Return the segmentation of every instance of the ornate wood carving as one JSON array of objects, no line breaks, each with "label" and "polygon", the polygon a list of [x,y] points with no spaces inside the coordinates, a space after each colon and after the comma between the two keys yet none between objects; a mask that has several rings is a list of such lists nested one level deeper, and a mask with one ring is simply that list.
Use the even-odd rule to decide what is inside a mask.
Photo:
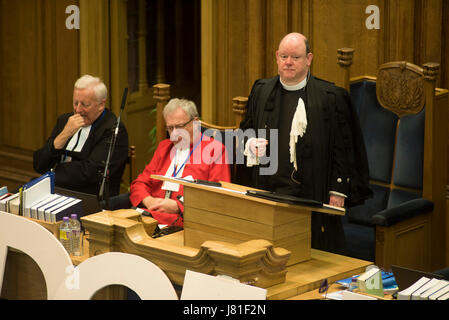
[{"label": "ornate wood carving", "polygon": [[423,79],[423,69],[413,64],[403,61],[398,62],[392,62],[381,65],[378,72],[376,88],[377,98],[381,106],[395,113],[400,117],[407,114],[417,114],[423,109],[425,101]]},{"label": "ornate wood carving", "polygon": [[340,66],[344,67],[348,67],[352,65],[353,61],[354,51],[356,51],[352,48],[341,48],[337,50],[337,61]]},{"label": "ornate wood carving", "polygon": [[141,221],[141,215],[134,210],[119,210],[115,211],[105,211],[81,218],[84,226],[89,231],[89,255],[92,256],[107,252],[116,251],[139,255],[158,265],[175,284],[183,284],[184,274],[187,269],[212,275],[221,274],[230,276],[246,283],[265,288],[285,282],[286,271],[286,264],[290,256],[290,252],[282,248],[273,248],[272,244],[265,240],[254,240],[235,245],[226,242],[206,241],[199,249],[184,246],[180,246],[150,237],[157,222],[152,219],[147,218],[148,221]]},{"label": "ornate wood carving", "polygon": [[162,113],[164,107],[168,102],[170,98],[170,85],[161,83],[157,83],[159,84],[153,85],[153,98],[157,101],[156,105],[157,111],[156,119],[157,133],[156,131],[157,139],[157,145],[161,141],[166,137],[165,124]]},{"label": "ornate wood carving", "polygon": [[436,79],[438,75],[440,67],[440,65],[439,63],[435,63],[429,62],[431,63],[426,63],[423,65],[423,69],[424,79],[431,81],[436,81]]},{"label": "ornate wood carving", "polygon": [[350,67],[353,63],[354,51],[356,51],[352,48],[339,48],[341,49],[337,49],[337,62],[339,66],[344,70],[341,74],[343,79],[339,82],[337,82],[337,85],[339,85],[349,91],[350,89]]},{"label": "ornate wood carving", "polygon": [[235,124],[237,128],[240,126],[240,122],[244,119],[246,112],[246,106],[248,99],[249,98],[245,97],[237,96],[232,99],[233,107],[233,111],[235,116],[236,122]]}]

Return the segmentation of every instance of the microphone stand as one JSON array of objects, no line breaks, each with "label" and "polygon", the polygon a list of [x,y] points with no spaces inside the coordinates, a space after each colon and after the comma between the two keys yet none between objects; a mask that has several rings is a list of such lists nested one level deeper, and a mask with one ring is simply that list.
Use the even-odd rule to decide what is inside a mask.
[{"label": "microphone stand", "polygon": [[[128,88],[125,88],[123,93],[122,100],[119,117],[117,119],[116,127],[112,134],[111,142],[109,148],[107,159],[105,164],[105,168],[103,173],[102,180],[98,196],[98,200],[102,209],[109,210],[109,170],[110,160],[112,156],[118,134],[119,130],[119,126],[122,112],[125,106],[128,90]],[[104,194],[104,199],[103,197]]]}]

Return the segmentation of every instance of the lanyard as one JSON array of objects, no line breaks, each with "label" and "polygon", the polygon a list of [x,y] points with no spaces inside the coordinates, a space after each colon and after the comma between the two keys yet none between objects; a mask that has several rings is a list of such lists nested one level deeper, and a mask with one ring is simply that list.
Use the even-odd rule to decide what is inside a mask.
[{"label": "lanyard", "polygon": [[176,177],[183,168],[192,155],[194,151],[202,141],[203,135],[202,133],[201,136],[200,140],[194,147],[191,151],[189,155],[181,166],[180,166],[178,170],[175,169],[177,169],[176,158],[176,154],[175,152],[175,157],[173,173],[172,177]]}]

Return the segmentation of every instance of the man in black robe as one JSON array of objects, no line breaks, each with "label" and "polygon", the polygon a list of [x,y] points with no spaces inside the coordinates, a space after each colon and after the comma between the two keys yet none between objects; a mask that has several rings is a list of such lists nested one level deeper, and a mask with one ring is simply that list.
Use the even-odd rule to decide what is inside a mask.
[{"label": "man in black robe", "polygon": [[[257,188],[319,201],[340,207],[364,200],[370,193],[368,186],[368,166],[362,134],[356,115],[353,111],[347,91],[323,80],[313,77],[309,70],[313,57],[306,38],[300,33],[292,33],[285,36],[280,43],[276,56],[279,75],[273,78],[256,80],[248,100],[245,119],[239,127],[243,129],[267,130],[265,137],[249,138],[245,145],[246,164],[250,170],[247,184]],[[344,254],[344,233],[340,216],[316,213],[312,213],[312,247],[323,250]],[[258,159],[265,154],[267,147],[278,154],[277,171],[272,175],[263,175]],[[278,141],[270,141],[270,129],[278,129]]]},{"label": "man in black robe", "polygon": [[[105,108],[107,93],[107,89],[105,85],[99,78],[88,75],[84,75],[75,82],[73,96],[73,112],[66,113],[58,117],[57,122],[45,144],[33,153],[33,163],[35,171],[42,173],[54,169],[56,186],[76,191],[98,195],[112,136],[112,131],[116,128],[117,118],[112,112]],[[113,196],[120,193],[120,184],[128,154],[128,135],[124,124],[120,123],[114,151],[110,160],[109,173],[109,195]]]}]

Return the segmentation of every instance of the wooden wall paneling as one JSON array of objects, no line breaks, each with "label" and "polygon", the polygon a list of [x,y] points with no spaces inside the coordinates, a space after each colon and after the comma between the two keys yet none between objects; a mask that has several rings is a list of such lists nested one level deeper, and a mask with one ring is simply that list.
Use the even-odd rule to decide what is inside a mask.
[{"label": "wooden wall paneling", "polygon": [[[42,122],[44,131],[40,134],[41,145],[50,134],[58,116],[57,89],[56,78],[57,64],[55,64],[57,54],[56,50],[51,50],[52,47],[57,47],[57,41],[56,36],[57,30],[55,12],[56,14],[56,3],[50,0],[46,0],[42,2],[44,7],[43,12],[43,46],[41,51],[44,57],[43,60],[43,65],[45,77],[42,78],[45,84],[44,88],[49,92],[53,92],[55,94],[46,94],[43,98],[43,104],[41,110],[37,109],[33,112],[44,112],[44,121]],[[71,111],[70,104],[67,106],[66,112]],[[65,14],[65,9],[60,12]],[[61,27],[65,27],[63,24]]]},{"label": "wooden wall paneling", "polygon": [[377,67],[380,62],[381,58],[378,53],[379,48],[381,48],[381,33],[383,28],[382,19],[380,29],[368,29],[365,22],[369,15],[364,12],[369,5],[375,5],[379,7],[380,11],[380,17],[382,17],[382,8],[383,1],[365,0],[353,1],[355,0],[342,0],[340,1],[314,1],[312,10],[313,24],[311,28],[312,36],[309,36],[314,57],[312,64],[312,71],[315,76],[334,82],[338,81],[340,71],[336,63],[337,49],[345,47],[353,48],[355,50],[353,66],[351,68],[352,75],[370,74],[375,76]]},{"label": "wooden wall paneling", "polygon": [[[226,86],[228,91],[222,98],[217,120],[218,124],[223,125],[234,124],[235,117],[232,111],[232,98],[236,96],[240,95],[242,88],[247,88],[248,84],[248,57],[251,58],[248,53],[249,34],[248,33],[248,1],[230,0],[228,8],[228,33],[226,36],[229,55],[227,63],[227,69],[225,75],[227,84]],[[237,73],[238,77],[231,77]],[[250,92],[248,87],[247,91]]]},{"label": "wooden wall paneling", "polygon": [[[127,33],[126,0],[115,0],[110,3],[110,35],[111,33],[110,44],[111,49],[110,52],[111,65],[110,72],[110,96],[112,109],[117,116],[119,115],[123,92],[125,87],[128,87],[128,52]],[[126,125],[126,106],[121,119]]]},{"label": "wooden wall paneling", "polygon": [[[441,76],[441,85],[444,89],[449,87],[449,1],[443,1],[442,18],[442,31],[441,35],[442,41],[442,53]],[[449,243],[449,218],[446,218],[446,243]],[[446,217],[449,217],[449,193],[447,193],[446,198]],[[449,266],[449,245],[446,245],[446,266]],[[446,177],[447,185],[449,185],[449,169]],[[449,153],[449,142],[448,140],[447,148],[447,152]],[[449,187],[447,187],[447,192],[449,192]],[[449,125],[448,128],[449,131]],[[448,154],[448,160],[449,156]]]},{"label": "wooden wall paneling", "polygon": [[108,99],[107,106],[112,108],[110,96],[111,92],[110,83],[110,37],[109,0],[79,0],[80,16],[80,75],[89,74],[100,77],[104,82],[108,89]]},{"label": "wooden wall paneling", "polygon": [[45,8],[43,2],[34,2],[2,1],[0,11],[0,28],[1,54],[0,87],[1,95],[0,106],[1,110],[0,119],[0,184],[8,186],[9,190],[13,190],[34,176],[32,165],[32,151],[41,141],[45,130],[44,123],[45,116],[44,103],[45,74],[44,69],[44,59],[43,16]]},{"label": "wooden wall paneling", "polygon": [[236,95],[237,96],[249,96],[249,91],[256,80],[264,77],[266,73],[266,67],[265,36],[266,20],[264,19],[265,15],[265,7],[261,0],[248,0],[247,7],[247,16],[246,20],[248,24],[247,27],[246,39],[245,40],[247,44],[247,55],[246,59],[248,68],[248,79],[246,84],[240,88]]},{"label": "wooden wall paneling", "polygon": [[414,62],[414,34],[415,0],[390,0],[385,3],[387,14],[387,20],[388,26],[385,33],[386,54],[385,59],[387,61],[397,61],[402,60]]},{"label": "wooden wall paneling", "polygon": [[79,74],[78,53],[78,34],[76,30],[68,30],[65,25],[66,15],[65,11],[66,5],[79,3],[66,0],[24,1],[3,0],[0,4],[1,36],[0,41],[1,49],[0,92],[1,90],[0,107],[1,130],[0,139],[0,181],[6,184],[12,190],[37,175],[32,168],[32,153],[44,143],[54,125],[57,115],[71,110],[73,82]]},{"label": "wooden wall paneling", "polygon": [[185,98],[193,101],[196,105],[200,114],[202,106],[201,97],[201,28],[200,20],[201,12],[201,0],[195,0],[187,1],[179,0],[164,0],[165,6],[166,31],[164,35],[164,45],[166,49],[165,60],[167,83],[171,84],[172,97]]},{"label": "wooden wall paneling", "polygon": [[[150,151],[151,145],[151,140],[149,136],[150,129],[155,126],[156,122],[155,116],[151,117],[151,109],[155,108],[155,101],[152,97],[153,93],[149,86],[149,76],[147,72],[148,55],[147,48],[147,41],[158,41],[148,37],[146,28],[147,22],[147,16],[145,12],[146,1],[140,0],[137,3],[137,10],[138,14],[137,19],[137,39],[138,47],[137,70],[139,70],[137,84],[137,91],[129,92],[125,114],[125,119],[124,121],[128,131],[129,143],[136,146],[136,164],[134,170],[134,178],[143,170],[145,166],[151,159],[151,155]],[[117,33],[121,42],[127,42],[123,46],[128,52],[128,42],[130,30],[122,30]],[[121,69],[121,73],[112,78],[121,78],[114,81],[127,81],[128,77],[128,72]],[[164,73],[164,67],[159,67],[155,70],[152,70],[156,77],[161,77]],[[128,57],[124,63],[128,71]],[[122,60],[128,54],[122,53]],[[126,9],[122,14],[126,16]],[[114,19],[118,18],[115,14]]]},{"label": "wooden wall paneling", "polygon": [[441,74],[441,88],[449,88],[449,1],[443,1],[442,16],[442,29],[441,33],[442,45],[441,51],[442,53],[442,61],[441,67],[442,65]]},{"label": "wooden wall paneling", "polygon": [[44,9],[43,2],[27,2],[3,1],[1,13],[2,29],[2,57],[1,66],[3,99],[2,103],[2,146],[28,150],[32,150],[41,143],[44,130],[44,87],[45,83],[44,72],[44,58],[43,17]]},{"label": "wooden wall paneling", "polygon": [[313,10],[312,12],[313,4],[313,0],[291,0],[291,32],[298,32],[304,34],[309,40],[309,45],[311,40],[313,38],[312,30],[313,16]]},{"label": "wooden wall paneling", "polygon": [[217,64],[216,49],[216,22],[217,8],[216,10],[217,1],[201,0],[201,97],[202,103],[201,114],[201,118],[208,123],[215,123],[216,118],[215,114],[216,88],[216,68]]},{"label": "wooden wall paneling", "polygon": [[[233,53],[229,50],[230,24],[229,9],[230,2],[234,0],[226,0],[217,2],[217,36],[216,50],[217,54],[216,83],[216,98],[214,106],[215,110],[215,116],[214,123],[220,125],[224,125],[227,117],[226,116],[225,108],[226,100],[229,94],[229,76],[227,73],[229,70],[229,61],[230,57]],[[240,69],[231,79],[237,79],[243,72]]]},{"label": "wooden wall paneling", "polygon": [[[434,202],[434,209],[431,218],[431,245],[432,269],[436,270],[444,267],[445,259],[445,227],[446,222],[445,191],[445,181],[447,165],[447,154],[437,154],[447,145],[447,129],[448,107],[446,99],[446,106],[442,106],[439,99],[426,99],[425,137],[426,141],[424,152],[423,183],[423,198],[428,199]],[[423,65],[424,79],[424,93],[427,97],[435,95],[435,82],[439,72],[439,64],[435,63],[429,63]],[[442,133],[445,129],[446,133]]]},{"label": "wooden wall paneling", "polygon": [[289,25],[289,18],[290,16],[288,12],[289,6],[289,0],[267,0],[266,19],[267,19],[266,30],[266,63],[267,67],[266,71],[267,73],[266,77],[270,77],[278,75],[275,54],[278,49],[279,43],[284,36],[290,31],[288,27]]},{"label": "wooden wall paneling", "polygon": [[156,70],[156,83],[164,83],[168,80],[166,79],[165,62],[165,47],[164,43],[165,37],[165,23],[164,4],[164,0],[157,0],[156,3],[157,16],[156,21],[157,26],[155,39],[157,44],[156,51],[156,59],[157,63]]},{"label": "wooden wall paneling", "polygon": [[[416,0],[415,5],[415,15],[414,19],[415,31],[415,36],[414,63],[421,66],[423,63],[432,62],[441,63],[442,47],[442,40],[441,36],[442,30],[442,20],[443,16],[442,12],[443,6],[442,0]],[[436,87],[441,87],[441,77],[439,77],[436,83]]]},{"label": "wooden wall paneling", "polygon": [[[112,110],[119,117],[121,104],[124,88],[128,88],[128,98],[131,91],[128,84],[128,52],[127,15],[127,5],[126,0],[119,0],[110,2],[110,35],[111,33],[110,44],[111,49],[110,52],[111,65],[110,74],[110,95]],[[129,145],[135,145],[133,126],[130,124],[128,117],[128,108],[126,105],[121,115],[121,122],[124,123],[128,133]],[[129,172],[130,168],[129,166],[126,167],[123,177],[127,177],[131,174],[132,177],[137,177],[138,173],[134,165],[132,174]],[[127,192],[127,179],[123,179],[126,185],[119,191],[123,193]]]},{"label": "wooden wall paneling", "polygon": [[65,13],[66,7],[70,5],[78,5],[78,1],[66,0],[46,0],[45,19],[45,37],[46,47],[45,51],[46,79],[46,99],[45,106],[46,110],[45,117],[45,129],[44,140],[49,136],[58,116],[64,113],[73,111],[72,103],[73,97],[73,87],[75,82],[79,76],[79,30],[75,29],[67,29],[66,24],[66,19],[70,15]]}]

